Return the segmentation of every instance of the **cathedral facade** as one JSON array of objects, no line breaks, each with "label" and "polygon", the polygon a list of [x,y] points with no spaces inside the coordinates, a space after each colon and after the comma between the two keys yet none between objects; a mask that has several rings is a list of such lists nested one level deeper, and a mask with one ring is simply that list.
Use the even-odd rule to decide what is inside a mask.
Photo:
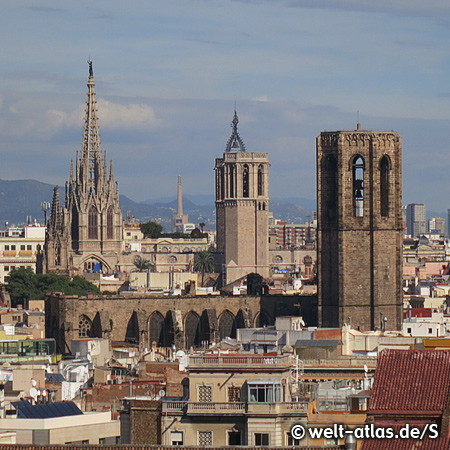
[{"label": "cathedral facade", "polygon": [[123,223],[122,214],[119,204],[119,194],[118,185],[114,179],[112,160],[107,168],[106,154],[101,147],[95,92],[95,82],[93,73],[92,62],[89,62],[89,74],[82,149],[77,153],[75,162],[71,162],[69,181],[66,185],[64,206],[62,206],[58,186],[54,191],[51,213],[48,225],[44,251],[44,271],[72,275],[93,272],[108,274],[118,270],[123,243]]},{"label": "cathedral facade", "polygon": [[267,153],[247,152],[237,129],[238,119],[236,111],[232,123],[232,133],[228,141],[222,158],[217,158],[215,166],[216,176],[216,216],[217,250],[222,256],[222,274],[226,285],[241,277],[254,272],[264,277],[269,277],[269,238],[268,227],[269,205],[269,162]]}]

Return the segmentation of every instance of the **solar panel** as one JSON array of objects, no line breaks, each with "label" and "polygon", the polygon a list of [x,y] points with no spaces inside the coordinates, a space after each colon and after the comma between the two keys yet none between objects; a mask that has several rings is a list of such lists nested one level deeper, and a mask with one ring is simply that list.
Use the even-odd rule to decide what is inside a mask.
[{"label": "solar panel", "polygon": [[83,413],[73,401],[44,404],[32,405],[27,401],[21,401],[19,402],[12,402],[12,404],[16,409],[18,413],[18,418],[49,418],[70,416],[77,415],[82,415]]}]

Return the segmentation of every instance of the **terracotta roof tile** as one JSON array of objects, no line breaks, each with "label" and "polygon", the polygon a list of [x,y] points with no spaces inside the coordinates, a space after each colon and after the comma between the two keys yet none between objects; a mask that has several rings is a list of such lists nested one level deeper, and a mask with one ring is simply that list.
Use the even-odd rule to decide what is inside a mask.
[{"label": "terracotta roof tile", "polygon": [[380,355],[376,371],[371,400],[369,406],[368,414],[395,414],[420,412],[421,416],[428,411],[430,414],[442,412],[447,405],[450,386],[450,351],[442,350],[383,350]]}]

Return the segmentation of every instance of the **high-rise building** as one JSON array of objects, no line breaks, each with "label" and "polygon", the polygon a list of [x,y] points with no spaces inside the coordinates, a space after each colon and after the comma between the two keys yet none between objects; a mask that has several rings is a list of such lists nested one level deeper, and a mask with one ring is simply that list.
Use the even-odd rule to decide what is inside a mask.
[{"label": "high-rise building", "polygon": [[184,225],[188,223],[188,215],[183,214],[182,186],[181,175],[178,175],[177,194],[177,214],[172,216],[172,232],[178,232],[182,233],[185,232]]},{"label": "high-rise building", "polygon": [[428,230],[426,218],[426,206],[421,203],[413,203],[407,205],[406,218],[407,234],[414,238],[414,237],[418,237],[423,234],[427,233]]},{"label": "high-rise building", "polygon": [[223,254],[223,276],[226,284],[250,273],[257,273],[266,278],[269,274],[268,247],[269,238],[268,232],[269,198],[269,162],[267,153],[246,152],[245,146],[237,130],[238,118],[236,111],[232,122],[232,133],[228,141],[222,158],[217,158],[215,163],[216,179],[216,213],[217,251]]},{"label": "high-rise building", "polygon": [[402,318],[402,217],[401,192],[402,188],[401,153],[401,137],[395,132],[378,132],[362,130],[359,124],[356,131],[322,132],[317,140],[318,262],[318,283],[319,325],[325,327],[340,327],[345,323],[351,323],[353,327],[366,330],[380,328],[400,329]]},{"label": "high-rise building", "polygon": [[445,221],[445,219],[439,217],[435,217],[428,220],[428,233],[431,234],[438,234],[442,236],[444,236],[446,232]]},{"label": "high-rise building", "polygon": [[70,275],[85,272],[93,272],[112,273],[118,264],[122,250],[123,228],[122,212],[119,206],[119,190],[114,178],[112,160],[108,174],[106,152],[102,152],[95,95],[95,85],[92,62],[89,62],[89,75],[82,148],[80,153],[77,152],[75,166],[71,161],[70,177],[65,190],[65,207],[61,205],[58,187],[55,188],[50,219],[48,225],[44,252],[45,256],[44,270],[48,272],[56,272]]}]

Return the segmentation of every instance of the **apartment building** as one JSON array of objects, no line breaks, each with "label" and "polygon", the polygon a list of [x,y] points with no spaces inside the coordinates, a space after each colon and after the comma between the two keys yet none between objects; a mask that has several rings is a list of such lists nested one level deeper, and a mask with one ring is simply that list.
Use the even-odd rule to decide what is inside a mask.
[{"label": "apartment building", "polygon": [[5,283],[5,277],[7,277],[10,271],[14,270],[20,267],[30,268],[36,273],[36,259],[38,251],[44,247],[46,228],[37,224],[33,224],[20,228],[10,227],[5,230],[0,232],[0,283]]},{"label": "apartment building", "polygon": [[[300,445],[290,434],[291,425],[302,423],[306,426],[309,399],[298,396],[296,383],[293,377],[293,354],[222,354],[214,354],[191,355],[189,365],[189,393],[184,400],[166,399],[162,405],[162,445],[203,446],[245,445],[252,446],[283,446]],[[309,444],[302,439],[302,445]]]}]

